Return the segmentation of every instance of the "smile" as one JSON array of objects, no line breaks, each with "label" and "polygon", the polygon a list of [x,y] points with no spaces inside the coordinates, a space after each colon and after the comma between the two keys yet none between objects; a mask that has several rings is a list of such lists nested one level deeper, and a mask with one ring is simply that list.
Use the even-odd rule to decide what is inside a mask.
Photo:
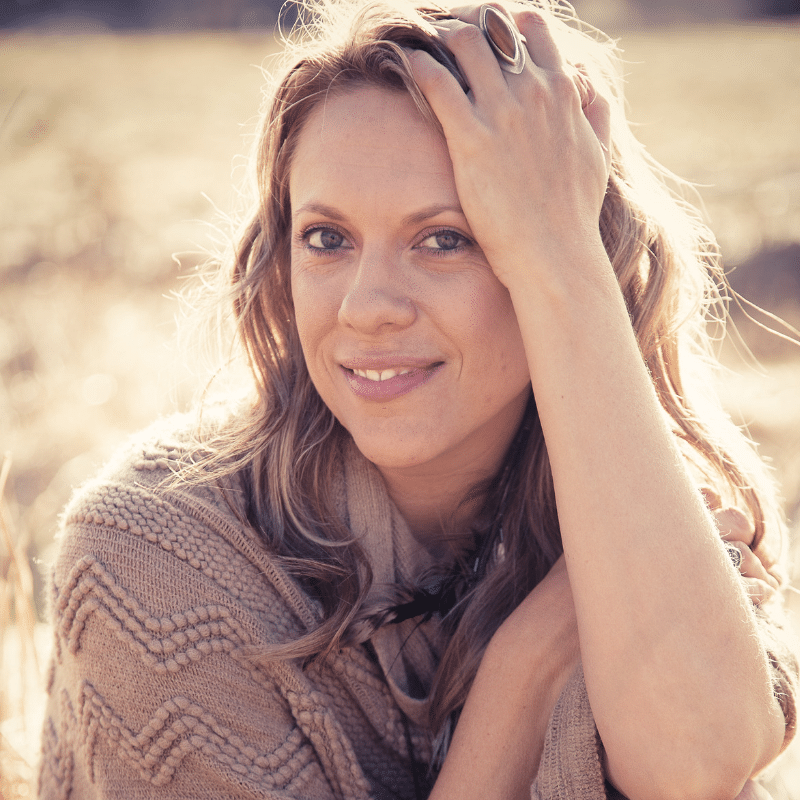
[{"label": "smile", "polygon": [[342,365],[342,371],[353,393],[362,398],[375,401],[388,401],[406,394],[427,383],[444,366],[444,362],[435,362],[421,366],[407,365],[378,369],[372,369],[349,367]]}]

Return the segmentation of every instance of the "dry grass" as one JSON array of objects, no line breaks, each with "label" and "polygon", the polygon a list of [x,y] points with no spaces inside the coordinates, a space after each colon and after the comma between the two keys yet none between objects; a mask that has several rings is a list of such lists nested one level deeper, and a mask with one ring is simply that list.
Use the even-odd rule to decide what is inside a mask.
[{"label": "dry grass", "polygon": [[[30,796],[42,705],[41,678],[48,631],[35,625],[31,600],[41,598],[41,577],[28,564],[51,557],[57,515],[73,487],[91,474],[124,437],[159,414],[188,404],[199,379],[173,345],[175,304],[168,295],[200,259],[189,253],[181,272],[170,256],[207,242],[207,224],[217,218],[214,205],[229,211],[238,201],[230,186],[238,181],[260,95],[261,76],[256,66],[275,48],[272,40],[220,34],[204,35],[59,38],[0,34],[0,317],[0,450],[12,451],[14,462],[4,461],[5,502],[0,564],[0,639],[4,680],[0,681],[0,791],[5,798]],[[741,260],[768,245],[800,240],[800,64],[800,28],[750,25],[626,34],[624,44],[631,67],[629,90],[633,117],[652,152],[677,173],[709,186],[701,192],[730,261]],[[784,485],[787,511],[795,521],[800,515],[800,364],[787,350],[761,377],[751,371],[726,383],[727,396],[773,460]],[[796,747],[771,786],[777,800],[800,800],[800,758]]]},{"label": "dry grass", "polygon": [[33,575],[26,551],[26,541],[16,535],[4,502],[5,489],[11,466],[11,455],[5,454],[0,469],[0,532],[5,558],[4,568],[0,574],[0,653],[4,665],[14,664],[18,669],[4,671],[0,694],[0,797],[19,797],[32,796],[34,759],[43,707],[41,660],[44,654],[43,639],[48,633],[45,625],[37,624],[33,596]]}]

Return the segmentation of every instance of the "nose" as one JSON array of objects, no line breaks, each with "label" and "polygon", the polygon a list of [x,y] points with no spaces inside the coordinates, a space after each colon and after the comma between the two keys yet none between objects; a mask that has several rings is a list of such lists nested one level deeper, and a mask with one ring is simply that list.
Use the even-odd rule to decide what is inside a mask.
[{"label": "nose", "polygon": [[365,334],[373,334],[390,329],[400,329],[410,326],[416,318],[417,310],[411,296],[410,287],[398,260],[385,253],[365,253],[361,257],[352,275],[338,312],[338,319],[341,324]]}]

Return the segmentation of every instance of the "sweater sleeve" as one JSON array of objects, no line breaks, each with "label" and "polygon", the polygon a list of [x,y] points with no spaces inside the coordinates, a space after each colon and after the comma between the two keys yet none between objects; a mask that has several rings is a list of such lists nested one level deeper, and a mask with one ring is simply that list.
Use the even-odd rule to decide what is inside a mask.
[{"label": "sweater sleeve", "polygon": [[55,643],[43,740],[40,791],[42,800],[61,798],[268,798],[272,800],[325,800],[368,797],[369,789],[319,693],[304,681],[303,673],[280,664],[262,666],[248,659],[247,653],[278,636],[291,635],[300,623],[262,572],[212,527],[136,484],[102,484],[85,493],[68,512],[60,555],[54,571],[52,596]]}]

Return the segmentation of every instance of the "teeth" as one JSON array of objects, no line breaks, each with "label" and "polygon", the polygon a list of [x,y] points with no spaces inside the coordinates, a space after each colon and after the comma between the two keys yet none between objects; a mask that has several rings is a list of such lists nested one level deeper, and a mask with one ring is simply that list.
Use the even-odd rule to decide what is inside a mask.
[{"label": "teeth", "polygon": [[382,371],[374,370],[365,370],[353,369],[353,373],[358,376],[372,381],[381,382],[397,376],[407,374],[411,372],[411,368],[400,367],[402,368],[387,369]]}]

